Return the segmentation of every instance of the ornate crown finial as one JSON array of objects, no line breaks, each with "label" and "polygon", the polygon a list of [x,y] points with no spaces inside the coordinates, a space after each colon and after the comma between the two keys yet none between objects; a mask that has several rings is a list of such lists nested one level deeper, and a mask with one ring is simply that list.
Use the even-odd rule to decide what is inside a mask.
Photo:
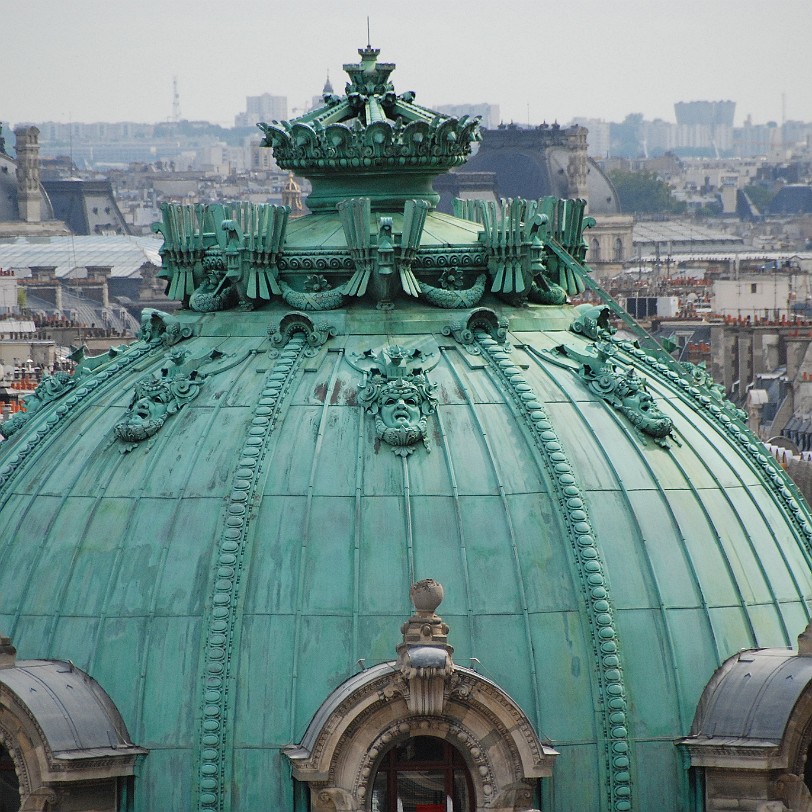
[{"label": "ornate crown finial", "polygon": [[[397,94],[389,77],[396,65],[378,61],[379,49],[368,46],[358,50],[361,62],[342,66],[349,76],[344,97],[325,93],[325,105],[293,120],[258,124],[265,136],[262,145],[273,148],[277,165],[316,181],[308,205],[313,211],[321,207],[334,209],[337,200],[332,196],[322,201],[315,187],[324,183],[325,173],[356,178],[366,171],[380,174],[382,169],[397,170],[391,174],[401,180],[405,174],[423,173],[429,178],[464,163],[470,153],[471,143],[480,140],[479,117],[451,117],[414,104],[415,93],[411,92]],[[428,183],[424,194],[417,189],[408,190],[409,197],[422,197],[434,195]]]}]

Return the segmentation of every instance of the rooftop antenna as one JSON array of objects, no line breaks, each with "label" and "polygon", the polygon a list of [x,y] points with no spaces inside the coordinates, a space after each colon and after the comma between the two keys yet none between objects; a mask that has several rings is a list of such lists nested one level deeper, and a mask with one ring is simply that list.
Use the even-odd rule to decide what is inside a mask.
[{"label": "rooftop antenna", "polygon": [[370,18],[368,14],[367,17],[367,35],[368,43],[367,48],[371,50],[371,45],[370,24]]}]

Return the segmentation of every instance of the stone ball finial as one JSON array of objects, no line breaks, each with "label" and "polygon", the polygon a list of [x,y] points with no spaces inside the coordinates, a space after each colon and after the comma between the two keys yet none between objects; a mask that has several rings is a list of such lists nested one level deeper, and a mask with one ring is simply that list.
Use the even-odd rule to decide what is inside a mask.
[{"label": "stone ball finial", "polygon": [[416,610],[420,612],[434,613],[443,600],[444,592],[442,585],[434,579],[425,579],[413,584],[410,589],[410,597]]}]

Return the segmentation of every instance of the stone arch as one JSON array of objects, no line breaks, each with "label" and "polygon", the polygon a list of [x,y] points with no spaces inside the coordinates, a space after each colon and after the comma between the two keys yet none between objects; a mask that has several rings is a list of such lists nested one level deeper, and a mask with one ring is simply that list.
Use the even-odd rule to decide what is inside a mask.
[{"label": "stone arch", "polygon": [[725,661],[709,681],[699,703],[690,736],[679,743],[689,754],[691,767],[704,773],[706,803],[727,808],[745,808],[748,803],[755,809],[768,811],[812,812],[812,770],[807,762],[812,754],[812,627],[812,623],[800,637],[797,654],[789,649],[766,649],[744,650]]},{"label": "stone arch", "polygon": [[20,812],[47,812],[51,805],[55,805],[58,799],[57,794],[49,783],[48,750],[41,729],[34,718],[23,708],[17,706],[0,692],[0,743],[9,754],[15,766],[20,790]]},{"label": "stone arch", "polygon": [[21,749],[17,740],[3,724],[0,718],[0,748],[7,753],[13,765],[18,785],[18,791],[21,797],[28,795],[30,792],[31,783],[25,761],[22,755]]},{"label": "stone arch", "polygon": [[454,666],[447,640],[448,626],[433,612],[441,599],[424,601],[418,592],[442,587],[434,582],[420,582],[411,589],[417,612],[403,627],[403,641],[397,648],[399,659],[363,670],[340,685],[321,703],[300,744],[284,748],[296,779],[310,785],[312,812],[366,812],[370,807],[370,785],[387,750],[414,736],[433,736],[446,740],[459,751],[471,775],[477,812],[515,812],[532,809],[536,779],[551,776],[556,751],[541,742],[520,706],[497,684],[470,669]]},{"label": "stone arch", "polygon": [[413,736],[435,736],[449,742],[459,750],[472,776],[477,810],[515,812],[532,808],[535,779],[550,776],[556,751],[539,741],[530,722],[515,702],[500,687],[470,669],[456,667],[443,689],[442,707],[416,714],[409,702],[418,686],[410,685],[393,663],[385,663],[365,671],[344,683],[325,701],[313,719],[300,745],[289,747],[285,751],[292,764],[294,777],[310,785],[313,812],[366,811],[370,785],[387,750]]}]

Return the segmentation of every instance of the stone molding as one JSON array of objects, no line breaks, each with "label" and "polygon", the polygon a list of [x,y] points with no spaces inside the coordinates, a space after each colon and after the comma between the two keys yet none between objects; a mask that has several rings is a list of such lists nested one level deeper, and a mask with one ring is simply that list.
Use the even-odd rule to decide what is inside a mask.
[{"label": "stone molding", "polygon": [[[442,710],[434,708],[432,713],[413,713],[410,709],[410,681],[394,662],[370,669],[370,678],[352,678],[358,684],[326,714],[317,713],[301,745],[292,745],[283,750],[291,762],[294,778],[309,784],[313,812],[360,812],[367,808],[371,783],[386,751],[413,736],[434,736],[448,741],[461,753],[469,769],[475,789],[476,809],[497,812],[516,812],[533,808],[534,779],[551,776],[556,751],[540,742],[525,714],[503,690],[472,670],[456,667],[444,683]],[[331,706],[329,697],[321,708]],[[340,686],[333,696],[343,692]]]}]

